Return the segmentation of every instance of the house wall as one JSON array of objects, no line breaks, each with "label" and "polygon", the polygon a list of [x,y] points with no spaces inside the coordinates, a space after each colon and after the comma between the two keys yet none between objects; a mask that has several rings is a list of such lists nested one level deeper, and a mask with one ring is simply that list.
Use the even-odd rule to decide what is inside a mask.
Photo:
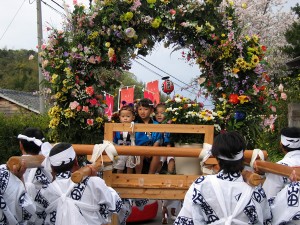
[{"label": "house wall", "polygon": [[30,113],[31,111],[24,108],[14,103],[7,101],[6,99],[0,98],[0,113],[2,113],[8,116],[11,116],[16,114],[25,113]]}]

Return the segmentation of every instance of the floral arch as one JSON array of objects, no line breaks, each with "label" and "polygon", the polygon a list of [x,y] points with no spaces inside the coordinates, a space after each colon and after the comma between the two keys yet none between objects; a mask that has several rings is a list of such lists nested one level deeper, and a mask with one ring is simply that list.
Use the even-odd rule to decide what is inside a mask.
[{"label": "floral arch", "polygon": [[[217,111],[224,116],[224,128],[237,129],[246,128],[246,122],[252,123],[255,118],[266,112],[264,101],[268,91],[268,76],[263,68],[265,47],[260,45],[258,35],[241,36],[242,27],[238,27],[238,19],[235,14],[235,7],[246,7],[242,5],[236,5],[230,0],[133,0],[98,0],[88,9],[79,4],[75,4],[73,12],[69,13],[63,31],[52,28],[48,42],[42,46],[43,50],[41,54],[43,71],[46,79],[50,84],[55,104],[49,111],[51,119],[50,128],[57,129],[63,127],[69,127],[93,130],[98,129],[105,120],[103,109],[106,105],[101,92],[112,90],[118,83],[118,77],[121,71],[130,68],[130,59],[139,54],[145,56],[150,52],[156,42],[163,42],[166,47],[186,49],[187,60],[192,60],[198,65],[202,73],[197,82],[203,89],[201,94],[211,95]],[[114,75],[104,72],[114,70]]]}]

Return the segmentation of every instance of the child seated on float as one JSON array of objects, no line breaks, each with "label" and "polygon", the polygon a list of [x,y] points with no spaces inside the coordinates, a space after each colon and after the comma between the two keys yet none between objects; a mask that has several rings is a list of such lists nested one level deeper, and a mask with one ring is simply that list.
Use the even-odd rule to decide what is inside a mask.
[{"label": "child seated on float", "polygon": [[[180,204],[180,201],[176,200],[163,200],[162,203],[162,224],[167,224],[168,222],[168,217],[169,215],[168,208],[171,207],[171,214],[170,218],[173,220],[177,219],[176,218],[176,208],[178,208]],[[174,156],[163,156],[161,157],[160,158],[160,166],[158,169],[158,173],[159,171],[160,173],[163,168],[164,163],[167,163],[167,174],[174,174],[175,172],[175,161]],[[164,113],[166,108],[164,103],[159,103],[155,108],[155,120],[160,123],[160,124],[164,122],[165,118],[165,114]],[[173,146],[175,145],[170,142],[170,133],[162,133],[161,135],[160,146],[175,147]]]},{"label": "child seated on float", "polygon": [[[133,168],[135,168],[135,158],[130,156],[120,155],[119,154],[118,159],[114,165],[114,169],[117,169],[117,173],[123,173],[125,167],[128,174],[132,174],[133,172]],[[134,107],[133,104],[124,105],[127,103],[124,103],[124,104],[119,111],[119,119],[121,123],[130,123],[134,121],[135,117]],[[134,137],[132,133],[133,132],[121,132],[117,131],[119,132],[115,132],[114,139],[114,143],[118,145],[124,145],[129,146],[134,145]]]},{"label": "child seated on float", "polygon": [[[145,98],[146,99],[141,99],[137,104],[137,118],[135,122],[137,123],[152,124],[158,124],[158,122],[152,119],[152,115],[154,111],[154,106],[153,102],[149,99]],[[156,173],[160,163],[160,156],[153,156],[149,158],[147,157],[141,156],[140,159],[140,164],[135,166],[135,170],[137,174],[141,174],[143,169],[145,173],[154,174]],[[153,146],[158,147],[160,144],[161,134],[156,132],[136,132],[135,139],[135,144],[138,146]],[[144,159],[150,161],[150,165],[149,170],[144,168],[143,168],[144,164]]]}]

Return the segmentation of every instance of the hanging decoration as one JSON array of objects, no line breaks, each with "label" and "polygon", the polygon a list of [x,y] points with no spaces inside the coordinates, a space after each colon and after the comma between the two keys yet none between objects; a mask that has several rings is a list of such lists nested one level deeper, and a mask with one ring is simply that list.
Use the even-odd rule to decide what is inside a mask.
[{"label": "hanging decoration", "polygon": [[174,90],[174,85],[172,81],[168,79],[170,78],[167,76],[168,77],[164,77],[161,79],[165,81],[163,82],[162,87],[162,91],[168,95]]}]

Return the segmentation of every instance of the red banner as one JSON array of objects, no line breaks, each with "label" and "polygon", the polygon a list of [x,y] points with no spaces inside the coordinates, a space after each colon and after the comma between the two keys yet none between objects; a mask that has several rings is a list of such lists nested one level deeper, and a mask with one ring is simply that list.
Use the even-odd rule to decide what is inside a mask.
[{"label": "red banner", "polygon": [[125,104],[133,103],[134,101],[134,87],[125,87],[127,88],[122,88],[120,92],[120,106],[122,106],[122,102],[124,101],[127,103]]},{"label": "red banner", "polygon": [[151,91],[145,90],[144,93],[144,98],[150,99],[153,103],[155,101],[154,96],[154,95]]},{"label": "red banner", "polygon": [[105,114],[107,115],[109,120],[111,120],[112,115],[113,113],[114,101],[114,97],[111,95],[106,93],[105,100],[106,100],[107,108],[105,108]]},{"label": "red banner", "polygon": [[153,94],[153,99],[154,99],[153,101],[154,105],[155,105],[159,103],[160,103],[160,95],[158,85],[158,80],[154,80],[156,81],[153,81],[146,83],[146,88],[144,88]]}]

